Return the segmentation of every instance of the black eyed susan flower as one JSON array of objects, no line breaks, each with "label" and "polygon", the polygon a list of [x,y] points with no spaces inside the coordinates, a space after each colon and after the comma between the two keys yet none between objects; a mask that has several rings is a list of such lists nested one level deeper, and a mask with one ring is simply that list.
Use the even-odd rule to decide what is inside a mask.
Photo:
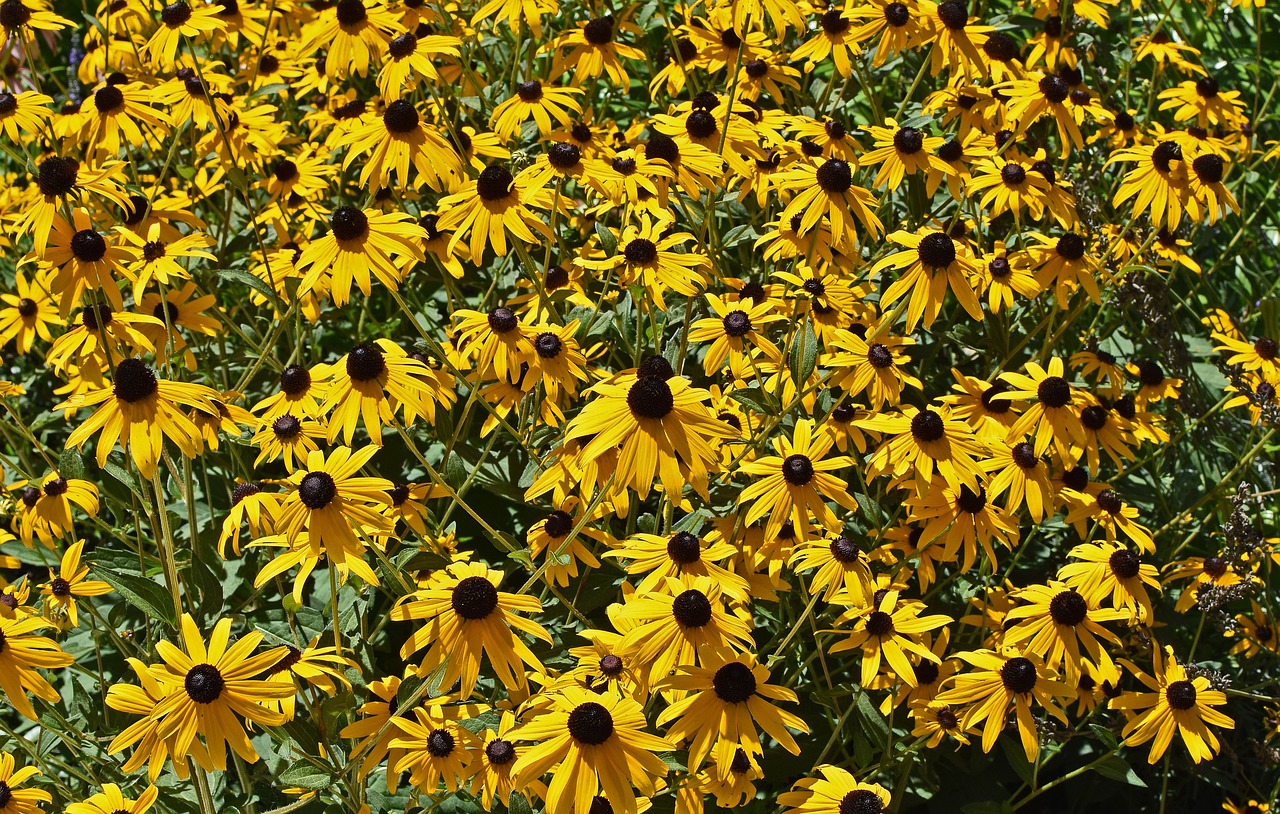
[{"label": "black eyed susan flower", "polygon": [[66,814],[144,814],[151,809],[158,797],[160,791],[154,786],[148,785],[136,800],[126,797],[120,787],[113,783],[107,783],[102,785],[102,791],[89,797],[82,802],[70,803],[65,808]]},{"label": "black eyed susan flower", "polygon": [[925,129],[912,126],[900,126],[894,118],[885,119],[884,126],[873,126],[869,128],[874,141],[873,148],[859,157],[860,164],[865,167],[880,166],[874,182],[874,186],[896,191],[906,175],[921,173],[926,175],[933,172],[949,175],[954,171],[951,165],[936,155],[945,141],[942,137],[930,136]]},{"label": "black eyed susan flower", "polygon": [[95,485],[83,479],[64,477],[62,473],[55,471],[43,477],[38,487],[23,484],[20,497],[21,505],[17,515],[15,527],[23,543],[30,546],[34,534],[46,545],[52,547],[53,540],[74,533],[72,506],[76,507],[91,517],[97,517],[99,509],[99,492]]},{"label": "black eyed susan flower", "polygon": [[1109,597],[1112,608],[1127,610],[1138,622],[1149,624],[1153,617],[1153,610],[1147,587],[1161,591],[1156,566],[1142,562],[1140,555],[1123,543],[1116,542],[1083,543],[1072,548],[1068,555],[1077,562],[1066,563],[1058,571],[1058,578],[1082,595],[1091,608]]},{"label": "black eyed susan flower", "polygon": [[497,727],[484,730],[478,734],[480,742],[470,786],[471,794],[479,797],[486,811],[491,811],[495,801],[500,803],[509,800],[512,791],[521,791],[531,797],[545,799],[548,787],[540,780],[526,781],[524,788],[517,788],[512,776],[516,761],[524,747],[519,747],[515,741],[518,727],[515,716],[509,711],[503,710]]},{"label": "black eyed susan flower", "polygon": [[717,530],[713,529],[702,537],[689,531],[680,531],[664,536],[640,533],[618,542],[616,548],[605,553],[604,557],[631,560],[626,569],[629,574],[642,576],[636,587],[637,591],[651,591],[660,589],[669,577],[679,577],[683,575],[707,576],[715,580],[727,596],[744,602],[748,600],[748,586],[743,578],[727,570],[722,564],[736,553],[735,547],[724,541]]},{"label": "black eyed susan flower", "polygon": [[940,3],[935,3],[930,0],[919,0],[918,4],[923,18],[923,29],[920,39],[921,43],[931,42],[930,57],[931,73],[936,76],[946,67],[951,74],[967,77],[987,74],[992,60],[986,52],[985,46],[995,26],[979,24],[970,16],[967,2],[963,0],[944,0]]},{"label": "black eyed susan flower", "polygon": [[1052,510],[1054,503],[1053,487],[1050,481],[1047,464],[1036,452],[1033,445],[1025,441],[1020,441],[1014,444],[1001,444],[995,448],[992,461],[994,473],[987,486],[990,499],[994,500],[1004,495],[1003,506],[1010,514],[1018,512],[1024,506],[1034,522],[1040,523]]},{"label": "black eyed susan flower", "polygon": [[73,22],[54,13],[46,0],[5,0],[0,5],[0,49],[7,49],[11,38],[25,38],[28,30],[55,31],[68,27],[75,27]]},{"label": "black eyed susan flower", "polygon": [[315,381],[309,371],[304,367],[291,363],[283,369],[280,375],[278,392],[253,405],[252,412],[263,412],[262,419],[265,423],[285,414],[314,418],[322,415],[320,408],[323,398],[324,387]]},{"label": "black eyed susan flower", "polygon": [[824,763],[813,770],[818,776],[801,778],[795,785],[792,790],[779,795],[777,801],[779,805],[785,807],[785,814],[880,814],[889,806],[891,799],[890,792],[879,785],[859,782],[848,770]]},{"label": "black eyed susan flower", "polygon": [[857,245],[855,220],[860,223],[873,239],[884,234],[884,226],[873,210],[879,204],[869,191],[854,184],[854,166],[842,159],[832,158],[819,163],[799,162],[792,168],[781,172],[781,188],[795,194],[780,217],[787,220],[798,214],[801,218],[797,232],[803,234],[814,228],[825,215],[828,219],[833,240],[839,245]]},{"label": "black eyed susan flower", "polygon": [[581,114],[581,107],[574,97],[583,93],[580,88],[545,85],[536,79],[517,84],[513,95],[495,107],[490,118],[490,125],[501,138],[509,141],[519,130],[522,124],[531,119],[536,122],[540,134],[544,139],[553,132],[553,118],[562,127],[569,127],[575,114]]},{"label": "black eyed susan flower", "polygon": [[133,275],[125,266],[138,255],[131,247],[108,240],[107,236],[93,229],[87,209],[77,208],[72,213],[73,222],[69,223],[60,216],[54,216],[49,242],[40,258],[57,269],[50,286],[58,298],[61,317],[65,318],[73,308],[81,303],[87,291],[100,292],[117,312],[125,310],[118,282],[120,278],[132,282]]},{"label": "black eyed susan flower", "polygon": [[72,628],[78,626],[78,616],[76,602],[76,597],[101,596],[111,591],[111,587],[108,583],[88,579],[89,566],[81,564],[80,559],[84,544],[83,539],[68,546],[61,559],[59,571],[50,570],[49,582],[41,587],[41,594],[47,597],[45,601],[45,613],[63,615]]},{"label": "black eyed susan flower", "polygon": [[437,57],[448,56],[458,57],[461,41],[455,37],[436,35],[417,36],[411,31],[405,31],[392,38],[387,46],[388,58],[378,73],[377,82],[379,90],[384,99],[391,101],[397,100],[416,87],[422,80],[437,81],[441,78],[432,60]]},{"label": "black eyed susan flower", "polygon": [[1133,214],[1135,218],[1146,212],[1155,228],[1177,229],[1183,215],[1187,193],[1187,168],[1181,146],[1174,140],[1163,140],[1150,144],[1139,144],[1114,151],[1107,162],[1135,162],[1137,166],[1127,171],[1112,200],[1112,205],[1117,207],[1129,200],[1133,199]]},{"label": "black eyed susan flower", "polygon": [[922,700],[911,703],[910,717],[914,722],[912,733],[913,737],[924,738],[926,747],[935,748],[940,745],[943,739],[948,737],[963,745],[969,745],[968,735],[970,731],[962,726],[959,714],[950,705],[933,700]]},{"label": "black eyed susan flower", "polygon": [[133,292],[135,301],[141,301],[143,293],[154,281],[164,288],[190,278],[189,271],[178,261],[196,258],[213,261],[215,256],[204,250],[214,245],[214,240],[204,234],[196,233],[185,235],[174,241],[163,240],[160,223],[152,223],[143,235],[130,230],[117,228],[117,232],[136,248],[138,255],[128,266],[135,276]]},{"label": "black eyed susan flower", "polygon": [[172,68],[175,64],[175,58],[183,37],[193,40],[203,39],[205,35],[226,28],[227,24],[219,15],[220,6],[197,3],[193,6],[185,0],[176,0],[162,8],[155,32],[147,42],[146,48],[150,56],[163,68]]},{"label": "black eyed susan flower", "polygon": [[621,605],[610,606],[609,618],[623,635],[616,652],[627,662],[648,670],[648,683],[651,687],[670,674],[678,665],[694,665],[710,653],[723,650],[746,651],[750,644],[749,626],[744,620],[726,611],[720,585],[712,577],[668,578],[658,591],[630,594]]},{"label": "black eyed susan flower", "polygon": [[1018,541],[1018,521],[991,501],[985,487],[953,486],[935,478],[930,482],[927,490],[910,500],[917,519],[925,524],[921,539],[932,545],[943,547],[945,561],[953,561],[962,556],[961,569],[967,571],[974,565],[979,547],[994,570],[998,561],[994,546],[997,542],[1012,550]]},{"label": "black eyed susan flower", "polygon": [[327,431],[323,424],[313,419],[296,417],[288,412],[264,422],[250,441],[261,450],[254,462],[255,467],[282,458],[287,472],[292,473],[298,465],[304,464],[309,453],[318,449],[316,440],[327,437]]},{"label": "black eyed susan flower", "polygon": [[1229,651],[1233,654],[1239,654],[1248,660],[1264,653],[1280,654],[1280,641],[1277,637],[1277,628],[1275,620],[1255,599],[1250,599],[1250,613],[1235,615],[1236,628],[1226,631],[1224,635],[1238,640]]},{"label": "black eyed susan flower", "polygon": [[[51,803],[53,798],[50,792],[36,788],[22,788],[24,783],[42,773],[36,768],[29,766],[20,769],[16,768],[16,762],[10,753],[2,752],[0,756],[0,788],[3,792],[0,796],[4,802],[0,808],[8,814],[41,814],[41,810],[38,806],[42,803]],[[67,810],[71,812],[75,806],[69,806]]]},{"label": "black eyed susan flower", "polygon": [[489,569],[482,563],[454,563],[429,586],[403,599],[390,613],[394,621],[420,620],[428,622],[407,639],[400,652],[405,660],[426,647],[419,671],[424,676],[444,664],[441,688],[449,688],[459,681],[461,697],[469,697],[478,682],[481,658],[486,655],[500,682],[507,687],[526,687],[524,664],[541,671],[541,664],[516,632],[551,642],[551,636],[539,625],[515,613],[539,613],[541,605],[535,597],[499,592],[502,572]]},{"label": "black eyed susan flower", "polygon": [[716,316],[696,321],[689,327],[690,342],[712,342],[703,359],[704,371],[709,375],[721,369],[728,358],[737,361],[752,358],[757,352],[776,362],[781,359],[781,352],[773,342],[760,332],[760,327],[785,319],[783,315],[775,313],[772,304],[766,301],[758,304],[747,302],[730,303],[715,295],[707,294],[706,298]]},{"label": "black eyed susan flower", "polygon": [[54,99],[36,91],[26,91],[15,94],[4,89],[0,94],[0,129],[12,142],[21,142],[24,137],[35,136],[51,115],[48,106]]},{"label": "black eyed susan flower", "polygon": [[899,591],[889,590],[882,593],[877,591],[866,606],[851,608],[836,619],[836,632],[846,634],[828,650],[833,653],[860,648],[862,652],[860,684],[864,687],[871,687],[882,670],[886,668],[896,679],[914,687],[917,683],[916,670],[907,654],[912,654],[922,660],[940,664],[941,660],[922,640],[924,635],[953,621],[950,616],[938,615],[919,616],[926,608],[924,603],[908,600],[899,601]]},{"label": "black eyed susan flower", "polygon": [[623,636],[615,632],[591,629],[578,632],[579,636],[590,641],[589,645],[572,648],[568,651],[577,662],[577,666],[562,675],[562,680],[598,693],[608,692],[634,699],[643,704],[649,696],[648,672],[645,666],[620,655],[617,649]]},{"label": "black eyed susan flower", "polygon": [[218,543],[218,555],[225,558],[226,543],[231,542],[236,555],[240,554],[240,537],[243,526],[247,521],[251,537],[258,538],[273,534],[280,509],[280,494],[263,491],[260,485],[252,482],[238,482],[232,490],[231,508],[222,523]]},{"label": "black eyed susan flower", "polygon": [[824,62],[829,59],[833,60],[836,69],[842,77],[849,77],[852,72],[852,58],[861,55],[861,48],[855,35],[854,21],[839,8],[832,8],[821,15],[816,32],[803,44],[791,54],[791,60],[805,60],[810,63]]},{"label": "black eyed susan flower", "polygon": [[465,241],[469,247],[473,262],[480,262],[487,246],[492,245],[495,255],[506,256],[509,250],[509,236],[527,243],[536,243],[535,231],[548,240],[554,239],[550,229],[530,208],[551,209],[555,200],[549,190],[529,185],[527,180],[515,177],[504,164],[494,163],[487,166],[474,181],[468,181],[456,192],[441,200],[438,206],[439,218],[436,229],[454,234],[449,243],[450,249]]},{"label": "black eyed susan flower", "polygon": [[708,259],[699,253],[674,251],[693,241],[695,236],[687,232],[667,232],[665,223],[642,216],[638,225],[630,224],[623,230],[617,245],[617,253],[612,257],[597,261],[579,259],[574,262],[590,270],[617,270],[621,286],[641,285],[649,293],[658,309],[666,310],[664,292],[673,291],[686,297],[695,297],[707,281]]},{"label": "black eyed susan flower", "polygon": [[757,663],[753,654],[740,654],[731,658],[721,657],[700,667],[682,665],[678,673],[659,684],[659,690],[677,690],[690,694],[666,708],[658,717],[658,726],[670,724],[668,735],[673,741],[689,743],[689,766],[692,771],[701,767],[711,753],[715,741],[718,737],[753,755],[759,755],[761,748],[757,726],[793,754],[799,754],[800,747],[788,729],[807,734],[809,727],[803,720],[770,702],[797,702],[796,693],[786,687],[769,684],[770,672]]},{"label": "black eyed susan flower", "polygon": [[930,327],[940,314],[946,289],[950,289],[960,304],[973,319],[979,321],[983,319],[982,307],[971,281],[978,273],[971,253],[965,242],[955,240],[944,231],[923,231],[919,233],[897,231],[889,235],[889,241],[906,248],[885,256],[872,267],[872,274],[888,268],[907,269],[887,287],[879,302],[885,309],[910,293],[906,308],[906,330],[911,333],[922,320],[925,327]]},{"label": "black eyed susan flower", "polygon": [[395,412],[401,411],[405,426],[411,426],[421,415],[434,422],[437,405],[451,405],[455,397],[452,377],[429,367],[388,339],[378,339],[373,342],[357,345],[340,361],[317,367],[314,376],[325,395],[319,411],[329,417],[328,440],[332,443],[340,434],[347,445],[352,444],[357,423],[362,422],[373,444],[381,447],[383,426],[395,424]]},{"label": "black eyed susan flower", "polygon": [[1000,378],[1014,388],[995,397],[999,399],[1034,399],[1009,431],[1009,439],[1016,440],[1031,437],[1036,456],[1042,456],[1052,445],[1066,464],[1074,464],[1077,459],[1076,450],[1084,448],[1086,440],[1077,405],[1085,402],[1086,396],[1066,380],[1066,367],[1060,357],[1052,357],[1045,368],[1035,362],[1027,362],[1024,373],[1006,372]]},{"label": "black eyed susan flower", "polygon": [[1173,87],[1160,92],[1158,98],[1162,100],[1159,110],[1172,110],[1175,121],[1196,120],[1196,124],[1202,128],[1220,124],[1233,125],[1242,122],[1244,105],[1240,98],[1241,92],[1237,90],[1223,90],[1215,77],[1207,75],[1196,79],[1188,79]]},{"label": "black eyed susan flower", "polygon": [[320,287],[323,280],[335,304],[340,306],[348,303],[353,282],[366,297],[371,291],[371,274],[387,287],[396,291],[410,263],[426,259],[421,247],[427,233],[407,215],[399,212],[383,213],[376,209],[361,209],[351,206],[340,206],[331,213],[329,234],[308,244],[295,264],[303,275],[297,291],[300,296]]},{"label": "black eyed susan flower", "polygon": [[110,384],[73,397],[54,408],[74,410],[97,406],[95,412],[68,436],[67,447],[82,448],[85,442],[97,434],[97,459],[100,467],[104,465],[108,455],[118,442],[130,454],[143,477],[149,479],[153,476],[166,438],[175,444],[188,457],[196,457],[201,449],[200,430],[179,407],[186,406],[216,413],[219,394],[207,386],[160,379],[155,371],[139,359],[127,358],[117,364]]},{"label": "black eyed susan flower", "polygon": [[319,72],[330,78],[344,78],[351,75],[366,76],[371,67],[387,53],[389,32],[398,31],[400,27],[394,14],[379,2],[366,3],[362,0],[340,0],[322,11],[318,21],[309,27],[299,49],[303,52],[312,53],[323,47],[325,51],[324,60]]},{"label": "black eyed susan flower", "polygon": [[1022,603],[1007,614],[1003,642],[1008,645],[1022,645],[1043,657],[1047,667],[1060,671],[1066,684],[1073,686],[1079,682],[1085,658],[1104,671],[1112,671],[1113,663],[1104,643],[1119,645],[1119,638],[1111,631],[1103,627],[1101,623],[1125,620],[1129,616],[1123,610],[1102,608],[1068,585],[1054,580],[1044,585],[1031,585],[1016,591],[1013,596]]},{"label": "black eyed susan flower", "polygon": [[395,726],[401,733],[391,741],[390,747],[401,750],[401,754],[390,770],[399,773],[410,772],[409,782],[428,792],[434,792],[441,786],[451,792],[463,787],[479,767],[474,763],[481,744],[475,734],[459,725],[442,705],[412,709],[414,719],[404,717],[395,719]]},{"label": "black eyed susan flower", "polygon": [[621,374],[613,380],[600,383],[585,391],[593,397],[569,424],[566,439],[587,439],[582,454],[588,460],[620,448],[616,465],[612,470],[614,495],[633,489],[642,500],[647,497],[656,481],[673,500],[690,484],[701,494],[706,494],[709,473],[718,469],[718,456],[712,442],[732,436],[732,430],[716,418],[707,405],[711,393],[692,386],[689,380],[676,376],[664,358],[648,359],[635,374]]},{"label": "black eyed susan flower", "polygon": [[842,594],[861,603],[867,602],[872,590],[873,583],[868,558],[857,543],[847,537],[834,535],[828,538],[810,539],[796,545],[787,563],[799,573],[817,569],[810,582],[810,592],[815,593],[821,588],[824,601],[830,602],[838,595]]},{"label": "black eyed susan flower", "polygon": [[[361,164],[360,183],[374,189],[395,185],[399,188],[417,189],[424,183],[436,192],[442,190],[452,175],[461,172],[461,164],[455,151],[439,129],[424,121],[418,109],[407,99],[396,99],[388,104],[380,115],[352,129],[347,139],[350,146],[343,164],[344,170],[359,158]],[[410,174],[410,166],[417,172]]]},{"label": "black eyed susan flower", "polygon": [[1052,288],[1059,308],[1067,309],[1072,293],[1081,287],[1095,303],[1102,301],[1097,277],[1109,282],[1112,276],[1100,266],[1096,257],[1090,253],[1086,236],[1075,232],[1069,231],[1056,238],[1036,233],[1027,234],[1031,244],[1026,249],[1028,260],[1035,268],[1037,283],[1046,291]]},{"label": "black eyed susan flower", "polygon": [[568,687],[553,696],[551,708],[519,727],[513,734],[519,740],[537,742],[534,746],[522,748],[511,773],[518,788],[552,771],[552,780],[546,792],[547,814],[571,814],[590,810],[603,793],[611,806],[626,814],[638,814],[636,789],[645,797],[655,794],[657,780],[666,776],[669,770],[657,754],[675,748],[668,740],[643,732],[646,722],[642,706],[630,699]]},{"label": "black eyed susan flower", "polygon": [[[183,650],[164,639],[155,645],[163,664],[151,668],[156,681],[171,691],[147,716],[158,723],[157,735],[161,738],[174,737],[173,761],[177,764],[189,756],[205,769],[226,771],[228,746],[247,763],[256,763],[260,756],[247,738],[241,718],[259,726],[274,726],[284,722],[284,716],[267,708],[269,701],[296,693],[292,685],[275,684],[255,678],[280,660],[286,651],[283,646],[253,655],[263,636],[257,630],[246,633],[233,644],[229,644],[231,619],[220,619],[216,624],[207,648],[194,620],[184,613],[181,622]],[[198,736],[203,737],[205,750],[192,750]]]},{"label": "black eyed susan flower", "polygon": [[767,516],[766,537],[774,536],[785,521],[790,520],[796,528],[801,542],[807,539],[810,517],[815,518],[828,532],[837,533],[843,526],[825,501],[830,500],[850,511],[856,511],[857,503],[848,492],[846,482],[830,473],[853,465],[852,459],[845,456],[825,457],[832,447],[832,439],[822,434],[815,435],[813,420],[804,419],[797,421],[791,438],[780,437],[773,440],[776,455],[763,457],[742,465],[741,472],[760,477],[740,493],[738,500],[739,505],[751,504],[743,519],[747,525]]},{"label": "black eyed susan flower", "polygon": [[[74,663],[74,657],[64,652],[55,641],[37,633],[53,626],[49,621],[37,617],[25,618],[10,618],[0,615],[0,689],[4,690],[6,699],[18,713],[33,721],[38,719],[27,692],[49,703],[57,703],[62,696],[36,669],[50,669],[66,667]],[[0,762],[0,774],[4,765]]]},{"label": "black eyed susan flower", "polygon": [[1030,706],[1034,702],[1065,724],[1068,719],[1059,704],[1075,695],[1071,688],[1057,680],[1057,675],[1034,653],[1012,649],[998,653],[990,650],[968,651],[956,655],[975,669],[955,675],[949,688],[942,691],[935,700],[954,706],[965,705],[960,725],[966,730],[982,723],[982,743],[984,752],[990,752],[1004,728],[1010,707],[1014,709],[1017,728],[1027,760],[1034,763],[1040,751],[1039,736]]},{"label": "black eyed susan flower", "polygon": [[[528,529],[527,540],[531,555],[535,560],[546,556],[545,573],[549,581],[560,586],[569,586],[571,578],[579,577],[579,563],[589,568],[600,568],[600,563],[583,538],[612,542],[612,538],[606,533],[595,529],[599,513],[588,521],[581,521],[587,507],[576,497],[568,497],[557,503],[557,507],[544,518]],[[581,522],[579,533],[571,537],[573,530]]]},{"label": "black eyed susan flower", "polygon": [[906,406],[897,414],[883,412],[858,421],[858,427],[888,436],[868,461],[868,476],[873,477],[887,473],[896,478],[912,473],[921,486],[927,486],[933,479],[935,471],[952,487],[964,485],[973,490],[979,489],[978,478],[982,471],[979,460],[983,455],[983,447],[970,426],[956,417],[949,408],[940,405],[937,409]]},{"label": "black eyed susan flower", "polygon": [[642,60],[646,57],[643,51],[618,41],[618,35],[623,33],[636,37],[642,34],[638,26],[630,21],[631,12],[627,10],[620,15],[609,14],[592,18],[572,28],[549,43],[545,49],[555,54],[550,75],[558,76],[567,70],[573,70],[576,83],[605,74],[616,85],[622,88],[629,88],[630,80],[621,59]]},{"label": "black eyed susan flower", "polygon": [[52,291],[52,281],[48,272],[38,271],[29,278],[21,271],[16,271],[14,292],[0,294],[0,300],[5,304],[0,309],[0,348],[14,342],[16,351],[21,354],[29,353],[37,338],[45,342],[51,342],[53,338],[49,327],[65,324],[59,315],[59,309]]},{"label": "black eyed susan flower", "polygon": [[1235,725],[1231,718],[1214,708],[1226,703],[1226,694],[1212,687],[1206,676],[1189,677],[1186,669],[1175,657],[1172,648],[1166,647],[1153,653],[1154,669],[1149,675],[1131,663],[1125,663],[1131,672],[1148,688],[1148,692],[1127,692],[1110,701],[1111,708],[1137,713],[1126,722],[1122,734],[1127,745],[1137,746],[1151,741],[1148,763],[1154,764],[1165,754],[1175,734],[1179,734],[1194,763],[1212,759],[1219,749],[1219,740],[1209,725],[1232,730]]},{"label": "black eyed susan flower", "polygon": [[825,363],[839,372],[829,380],[832,385],[841,389],[847,399],[854,399],[865,393],[873,410],[880,410],[885,404],[896,406],[900,401],[904,387],[921,388],[920,380],[903,369],[910,361],[904,350],[915,342],[907,338],[894,336],[888,332],[886,323],[862,337],[848,330],[835,330],[829,345],[831,356]]},{"label": "black eyed susan flower", "polygon": [[282,501],[276,529],[290,549],[288,553],[277,557],[259,572],[255,585],[263,585],[273,577],[301,563],[302,569],[295,584],[295,596],[300,597],[302,584],[321,557],[375,585],[380,584],[377,576],[364,559],[365,535],[385,534],[390,523],[378,508],[389,501],[388,492],[393,486],[390,481],[379,477],[357,477],[358,473],[380,448],[369,444],[356,452],[344,446],[333,449],[327,457],[321,449],[308,453],[305,467],[300,467],[290,475],[289,483],[293,488]]}]

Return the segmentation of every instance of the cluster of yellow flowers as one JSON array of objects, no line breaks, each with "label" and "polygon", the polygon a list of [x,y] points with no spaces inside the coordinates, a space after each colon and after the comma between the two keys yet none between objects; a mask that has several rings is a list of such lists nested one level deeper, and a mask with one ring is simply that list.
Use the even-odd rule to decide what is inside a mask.
[{"label": "cluster of yellow flowers", "polygon": [[[0,248],[0,347],[7,353],[1,450],[10,533],[0,535],[0,677],[10,752],[0,753],[0,813],[33,814],[51,802],[74,814],[169,811],[159,787],[191,787],[203,812],[269,804],[254,783],[276,775],[288,794],[354,813],[438,806],[446,793],[467,809],[583,814],[776,804],[795,814],[877,814],[972,780],[920,768],[929,749],[1011,739],[1022,787],[964,792],[1014,809],[1090,768],[1141,786],[1123,755],[1145,743],[1148,764],[1176,762],[1213,760],[1243,714],[1254,731],[1279,649],[1269,588],[1280,544],[1252,525],[1248,489],[1228,495],[1280,426],[1274,283],[1249,277],[1245,299],[1216,287],[1258,217],[1257,179],[1274,174],[1280,147],[1257,136],[1271,97],[1225,87],[1248,72],[1204,59],[1194,43],[1211,28],[1198,3],[1031,0],[970,6],[963,0],[716,0],[612,5],[542,0],[104,1],[79,24],[47,0],[0,0]],[[1235,467],[1197,480],[1163,470],[1219,411],[1235,436]],[[1266,810],[1268,770],[1237,762],[1229,782],[1189,793],[1234,812]],[[1261,82],[1265,9],[1247,0],[1222,10],[1241,44]],[[1196,365],[1173,328],[1179,310],[1203,338]],[[56,752],[93,749],[90,767]]]}]

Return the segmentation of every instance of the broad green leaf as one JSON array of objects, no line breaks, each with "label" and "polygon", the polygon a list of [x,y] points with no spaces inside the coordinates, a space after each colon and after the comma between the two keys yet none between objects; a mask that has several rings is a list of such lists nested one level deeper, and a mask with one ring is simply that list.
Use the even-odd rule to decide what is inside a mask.
[{"label": "broad green leaf", "polygon": [[297,787],[306,789],[317,790],[329,787],[333,781],[332,775],[328,772],[305,761],[298,761],[282,772],[278,779],[278,784],[282,787]]},{"label": "broad green leaf", "polygon": [[110,585],[124,600],[150,617],[161,619],[171,628],[176,626],[176,616],[171,595],[161,584],[130,573],[117,572],[110,569],[94,567],[94,574]]}]

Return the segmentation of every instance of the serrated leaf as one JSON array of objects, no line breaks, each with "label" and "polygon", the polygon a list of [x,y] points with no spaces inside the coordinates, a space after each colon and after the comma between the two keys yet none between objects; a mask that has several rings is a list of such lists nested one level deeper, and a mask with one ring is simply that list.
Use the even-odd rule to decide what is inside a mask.
[{"label": "serrated leaf", "polygon": [[324,789],[332,784],[333,778],[330,773],[305,761],[297,761],[280,774],[277,781],[280,786],[287,787],[295,787],[314,790]]},{"label": "serrated leaf", "polygon": [[229,280],[243,284],[263,295],[278,310],[284,310],[275,292],[268,283],[248,272],[240,269],[220,268],[213,271],[223,280]]},{"label": "serrated leaf", "polygon": [[1140,778],[1126,761],[1118,755],[1112,753],[1094,767],[1094,771],[1110,779],[1140,787],[1146,787],[1146,783]]},{"label": "serrated leaf", "polygon": [[617,238],[612,231],[598,221],[595,225],[595,231],[600,241],[602,247],[607,256],[611,256],[615,253],[618,242]]},{"label": "serrated leaf", "polygon": [[176,615],[170,593],[158,583],[133,574],[115,572],[110,569],[95,568],[93,570],[97,577],[106,582],[129,604],[140,610],[148,616],[161,619],[171,628],[176,626]]}]

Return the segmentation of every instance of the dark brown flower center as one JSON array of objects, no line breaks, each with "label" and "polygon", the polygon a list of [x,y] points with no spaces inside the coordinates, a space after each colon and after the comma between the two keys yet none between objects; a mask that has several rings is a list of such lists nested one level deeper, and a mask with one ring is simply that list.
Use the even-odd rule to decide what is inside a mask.
[{"label": "dark brown flower center", "polygon": [[1197,690],[1191,681],[1181,680],[1170,683],[1166,688],[1165,693],[1167,702],[1171,708],[1181,711],[1189,710],[1196,704],[1197,696]]},{"label": "dark brown flower center", "polygon": [[1037,388],[1037,397],[1043,406],[1052,409],[1062,408],[1071,402],[1072,398],[1071,387],[1066,380],[1058,376],[1048,376],[1040,382]]},{"label": "dark brown flower center", "polygon": [[459,581],[452,591],[451,600],[452,609],[461,617],[468,620],[480,620],[489,616],[498,607],[499,597],[496,587],[484,576],[469,576]]},{"label": "dark brown flower center", "polygon": [[1050,616],[1057,624],[1075,627],[1086,619],[1088,612],[1088,607],[1086,602],[1080,594],[1073,590],[1067,590],[1059,593],[1052,598],[1049,605]]},{"label": "dark brown flower center", "polygon": [[1038,677],[1034,663],[1024,657],[1016,657],[1008,659],[1000,671],[1001,679],[1005,687],[1012,692],[1019,694],[1023,694],[1031,692],[1035,686]]},{"label": "dark brown flower center", "polygon": [[754,695],[757,687],[757,681],[750,667],[742,663],[734,661],[727,663],[716,671],[713,677],[713,688],[716,695],[724,702],[734,704],[744,703]]},{"label": "dark brown flower center", "polygon": [[509,197],[514,189],[514,178],[509,170],[504,166],[497,164],[493,164],[486,167],[480,174],[477,180],[477,192],[483,200],[493,202],[499,201]]},{"label": "dark brown flower center", "polygon": [[669,385],[661,378],[650,376],[640,376],[628,391],[627,404],[635,417],[659,420],[665,418],[674,408],[674,399]]},{"label": "dark brown flower center", "polygon": [[815,471],[812,462],[809,457],[799,454],[794,454],[784,459],[781,468],[782,475],[787,483],[796,486],[805,486],[812,480]]},{"label": "dark brown flower center", "polygon": [[668,555],[672,561],[680,565],[689,565],[699,561],[701,557],[701,549],[700,542],[697,536],[691,533],[682,531],[675,534],[669,539],[666,550]]},{"label": "dark brown flower center", "polygon": [[946,269],[954,262],[957,256],[955,244],[952,238],[944,233],[938,232],[929,234],[922,238],[917,248],[917,254],[920,261],[923,265],[936,270]]},{"label": "dark brown flower center", "polygon": [[195,702],[199,704],[208,704],[218,699],[222,693],[225,686],[225,682],[222,675],[216,667],[210,664],[204,663],[193,666],[184,679],[184,688],[188,696]]},{"label": "dark brown flower center", "polygon": [[376,380],[385,370],[386,366],[384,355],[376,346],[369,344],[363,344],[352,349],[347,355],[345,366],[348,375],[354,382],[363,382]]},{"label": "dark brown flower center", "polygon": [[1137,554],[1127,549],[1118,549],[1109,558],[1109,565],[1112,572],[1118,579],[1125,580],[1134,578],[1139,575],[1141,562]]},{"label": "dark brown flower center", "polygon": [[124,359],[117,366],[113,386],[114,396],[129,403],[136,403],[153,395],[158,389],[158,380],[154,371],[142,361],[135,359]]},{"label": "dark brown flower center", "polygon": [[708,624],[712,618],[713,608],[708,598],[702,591],[695,589],[688,589],[675,597],[672,607],[672,615],[680,625],[689,628],[699,628]]},{"label": "dark brown flower center", "polygon": [[911,421],[911,433],[916,440],[922,443],[928,443],[940,440],[945,435],[945,425],[940,415],[931,409],[924,409],[916,414]]},{"label": "dark brown flower center", "polygon": [[320,510],[328,506],[335,498],[337,494],[337,487],[334,478],[326,472],[309,472],[301,480],[298,491],[301,502],[308,508],[314,511]]},{"label": "dark brown flower center", "polygon": [[816,172],[816,179],[821,188],[828,193],[833,195],[845,192],[852,186],[852,170],[848,163],[839,159],[829,159]]},{"label": "dark brown flower center", "polygon": [[610,712],[601,704],[594,702],[586,702],[575,707],[570,713],[567,720],[567,727],[571,736],[580,743],[595,746],[605,743],[614,734],[614,723]]}]

